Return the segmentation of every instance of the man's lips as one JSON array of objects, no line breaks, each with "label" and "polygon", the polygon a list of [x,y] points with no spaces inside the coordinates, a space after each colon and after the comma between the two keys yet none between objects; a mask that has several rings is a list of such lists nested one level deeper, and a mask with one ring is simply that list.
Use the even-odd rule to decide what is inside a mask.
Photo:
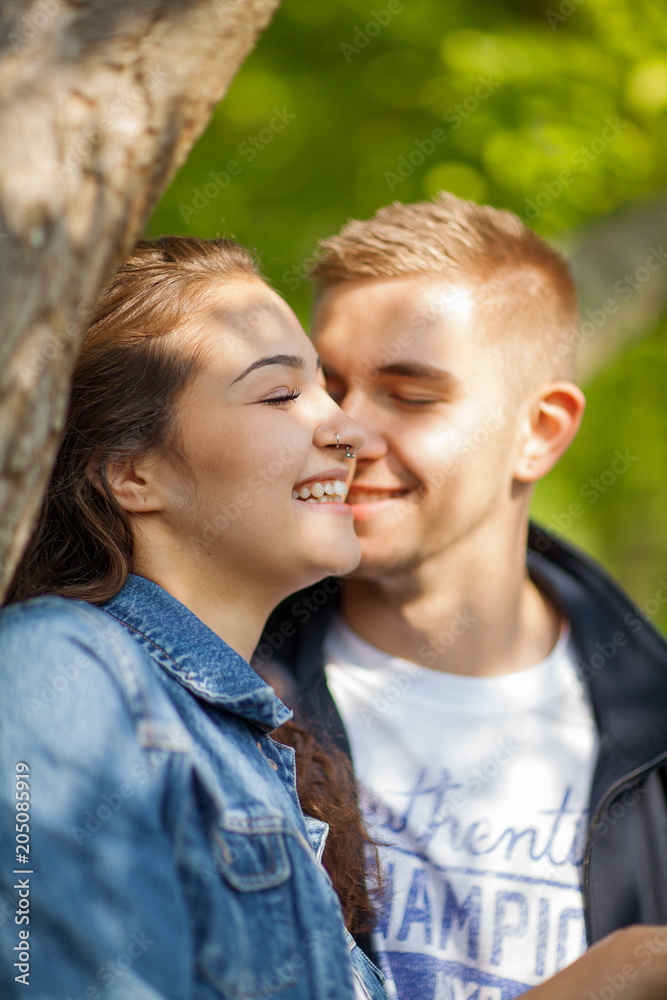
[{"label": "man's lips", "polygon": [[372,484],[353,483],[349,490],[347,498],[348,504],[354,505],[368,503],[374,503],[391,500],[399,500],[404,498],[411,492],[411,488],[407,487],[390,487],[376,486]]}]

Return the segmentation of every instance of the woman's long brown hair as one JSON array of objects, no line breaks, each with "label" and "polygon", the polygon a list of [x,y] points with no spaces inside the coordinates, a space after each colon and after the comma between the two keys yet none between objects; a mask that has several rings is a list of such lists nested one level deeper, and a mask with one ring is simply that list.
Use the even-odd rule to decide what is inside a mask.
[{"label": "woman's long brown hair", "polygon": [[[142,240],[101,294],[75,368],[66,427],[35,531],[14,577],[6,603],[49,593],[102,605],[122,589],[132,568],[134,536],[130,519],[113,495],[107,476],[108,463],[153,452],[179,456],[174,416],[176,402],[188,383],[205,363],[197,348],[171,336],[186,323],[209,290],[234,280],[261,279],[252,255],[233,241],[167,237],[151,242]],[[312,734],[290,722],[282,727],[278,736],[296,750],[299,796],[304,812],[327,821],[331,828],[323,861],[339,894],[348,928],[357,933],[372,924],[372,907],[365,879],[366,850],[369,844],[356,804],[356,793],[350,767],[343,755],[325,752]]]}]

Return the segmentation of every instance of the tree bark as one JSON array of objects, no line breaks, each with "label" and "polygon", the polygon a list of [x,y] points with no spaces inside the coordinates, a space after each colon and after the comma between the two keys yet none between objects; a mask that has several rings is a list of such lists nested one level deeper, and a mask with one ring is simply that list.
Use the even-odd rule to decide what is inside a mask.
[{"label": "tree bark", "polygon": [[133,245],[159,196],[203,129],[242,61],[281,1],[277,0],[0,0],[0,599],[4,593],[29,538],[54,459],[64,421],[72,370],[92,301]]}]

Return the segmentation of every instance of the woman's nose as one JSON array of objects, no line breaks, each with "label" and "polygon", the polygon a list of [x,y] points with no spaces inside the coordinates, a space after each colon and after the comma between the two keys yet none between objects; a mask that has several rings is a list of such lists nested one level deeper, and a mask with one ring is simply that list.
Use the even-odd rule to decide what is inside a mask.
[{"label": "woman's nose", "polygon": [[360,425],[341,410],[337,405],[333,404],[334,408],[329,420],[319,426],[314,434],[314,442],[317,447],[337,447],[349,452],[355,453],[365,444],[366,436],[364,431]]}]

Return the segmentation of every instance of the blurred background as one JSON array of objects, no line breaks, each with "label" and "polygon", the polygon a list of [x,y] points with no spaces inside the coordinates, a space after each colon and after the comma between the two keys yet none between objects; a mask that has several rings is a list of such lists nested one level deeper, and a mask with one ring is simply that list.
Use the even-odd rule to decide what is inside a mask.
[{"label": "blurred background", "polygon": [[286,0],[242,70],[206,132],[155,210],[145,235],[180,233],[232,236],[259,252],[265,273],[307,326],[311,295],[303,270],[318,238],[336,231],[348,217],[368,217],[386,202],[423,200],[445,187],[459,196],[511,209],[570,257],[582,300],[581,379],[589,401],[583,427],[570,453],[538,487],[533,515],[554,534],[573,541],[598,558],[660,629],[667,629],[667,7],[651,0],[438,0]]}]

